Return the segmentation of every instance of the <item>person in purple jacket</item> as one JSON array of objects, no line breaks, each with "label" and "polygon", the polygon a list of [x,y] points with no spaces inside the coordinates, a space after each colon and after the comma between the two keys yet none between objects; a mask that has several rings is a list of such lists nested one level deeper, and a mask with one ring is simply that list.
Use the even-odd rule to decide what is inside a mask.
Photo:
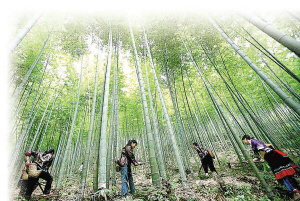
[{"label": "person in purple jacket", "polygon": [[254,150],[255,158],[253,160],[254,162],[259,160],[259,151],[261,155],[261,159],[260,162],[264,162],[264,160],[265,150],[269,148],[268,146],[267,146],[262,142],[258,140],[247,135],[244,135],[242,139],[246,145],[251,144],[252,148],[253,152]]},{"label": "person in purple jacket", "polygon": [[300,193],[298,189],[300,189],[300,187],[298,183],[293,177],[296,173],[295,168],[297,167],[288,156],[288,155],[282,152],[277,149],[273,149],[267,146],[262,142],[249,136],[250,135],[244,135],[242,138],[243,142],[247,145],[251,145],[252,149],[256,155],[253,161],[258,161],[259,159],[259,151],[260,153],[261,158],[260,162],[264,162],[266,160],[271,169],[274,174],[277,181],[282,184],[284,183],[290,192],[293,192],[294,196],[295,200],[296,199],[300,198]]}]

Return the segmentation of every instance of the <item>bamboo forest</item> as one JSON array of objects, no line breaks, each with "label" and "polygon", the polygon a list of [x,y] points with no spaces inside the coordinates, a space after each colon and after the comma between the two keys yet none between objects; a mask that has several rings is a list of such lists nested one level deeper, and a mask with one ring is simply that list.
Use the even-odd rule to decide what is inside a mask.
[{"label": "bamboo forest", "polygon": [[10,106],[8,131],[9,144],[8,171],[10,200],[150,200],[188,201],[209,200],[300,200],[300,168],[300,105],[300,12],[292,9],[271,11],[251,10],[246,11],[202,10],[186,10],[129,12],[113,12],[109,10],[98,12],[71,11],[23,12],[10,19],[12,24],[9,41],[9,102]]}]

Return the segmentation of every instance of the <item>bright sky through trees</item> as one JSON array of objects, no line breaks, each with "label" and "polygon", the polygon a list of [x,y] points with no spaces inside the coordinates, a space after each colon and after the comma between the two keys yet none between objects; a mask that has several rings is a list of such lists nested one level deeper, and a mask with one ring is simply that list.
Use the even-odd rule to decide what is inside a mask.
[{"label": "bright sky through trees", "polygon": [[[192,2],[158,1],[139,1],[97,2],[93,4],[86,1],[81,3],[58,1],[53,0],[44,10],[44,14],[31,29],[8,58],[8,68],[3,68],[2,76],[4,101],[3,135],[10,138],[11,147],[5,147],[16,158],[3,160],[13,161],[14,167],[11,171],[18,172],[21,166],[21,155],[30,145],[35,133],[38,135],[33,148],[44,150],[51,146],[59,150],[55,167],[59,168],[62,163],[69,168],[66,174],[72,174],[72,168],[83,161],[86,149],[95,145],[85,145],[89,129],[92,143],[102,132],[98,130],[101,107],[105,107],[105,127],[103,131],[108,139],[119,140],[114,149],[120,149],[128,139],[135,138],[144,143],[142,147],[137,148],[139,159],[148,160],[150,145],[146,133],[153,128],[151,116],[156,115],[157,122],[158,140],[162,142],[163,151],[167,170],[171,161],[177,161],[184,179],[183,169],[190,166],[189,161],[192,156],[187,146],[193,141],[201,139],[206,146],[211,146],[221,139],[226,140],[226,148],[219,146],[215,149],[220,153],[227,149],[244,157],[248,157],[237,139],[241,134],[250,133],[264,139],[271,139],[282,149],[292,149],[295,154],[299,152],[299,142],[290,140],[299,137],[299,115],[294,112],[300,99],[300,85],[295,77],[300,77],[300,60],[295,54],[240,16],[236,11],[255,7],[266,8],[255,10],[255,14],[273,26],[300,42],[300,24],[289,12],[289,7],[296,4],[287,0],[280,10],[275,10],[276,2],[255,0],[242,5],[242,1],[199,1],[193,6]],[[15,8],[11,2],[8,8],[8,26],[3,33],[10,33],[4,37],[9,43],[34,15],[40,6],[38,0],[31,7],[21,0]],[[108,65],[109,39],[110,27],[112,31],[111,70],[105,74]],[[68,151],[70,157],[60,161],[72,126],[72,135],[69,140]],[[261,77],[249,67],[250,59],[267,77]],[[186,150],[187,156],[168,156],[173,149]],[[100,49],[99,58],[99,76],[95,78],[98,47]],[[229,37],[245,56],[240,56],[225,35]],[[149,53],[146,49],[143,28],[147,34]],[[285,95],[288,95],[294,104],[293,108],[286,102]],[[31,72],[29,70],[40,53],[41,57]],[[95,111],[94,124],[89,125],[92,111]],[[93,149],[89,159],[85,158],[89,163],[96,155]],[[149,87],[146,81],[146,64],[148,69],[149,79]],[[285,93],[280,96],[276,92],[277,86]],[[105,106],[101,105],[104,92],[106,88]],[[71,163],[68,158],[79,157],[78,161]],[[150,108],[149,91],[154,101]],[[110,75],[110,79],[104,85],[104,77]],[[94,95],[95,79],[99,82]],[[204,14],[208,14],[214,19],[209,21]],[[71,121],[76,107],[76,120]],[[268,85],[263,81],[270,79],[273,83]],[[129,28],[128,19],[131,21],[132,36]],[[57,89],[57,95],[52,100],[52,96]],[[150,55],[155,65],[151,66]],[[119,127],[111,126],[118,123]],[[53,172],[58,177],[58,172]]]}]

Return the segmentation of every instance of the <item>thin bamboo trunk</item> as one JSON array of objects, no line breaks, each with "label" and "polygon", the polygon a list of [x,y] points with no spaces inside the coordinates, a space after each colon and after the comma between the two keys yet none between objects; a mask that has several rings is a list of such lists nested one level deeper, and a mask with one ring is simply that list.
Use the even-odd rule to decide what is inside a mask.
[{"label": "thin bamboo trunk", "polygon": [[300,42],[297,41],[293,38],[284,33],[277,29],[272,26],[265,21],[260,18],[256,16],[252,13],[251,12],[243,11],[244,12],[239,12],[240,15],[248,21],[264,32],[275,40],[281,44],[286,47],[293,52],[299,57],[300,57]]},{"label": "thin bamboo trunk", "polygon": [[[232,47],[246,62],[260,77],[261,78],[267,83],[270,88],[272,88],[275,93],[290,107],[300,116],[300,105],[299,103],[295,101],[278,86],[258,67],[252,62],[248,56],[243,53],[239,48],[224,32],[215,22],[215,21],[208,16],[207,17],[212,24],[220,33],[224,38]],[[300,51],[299,54],[300,56]]]},{"label": "thin bamboo trunk", "polygon": [[234,130],[230,123],[228,118],[222,108],[217,99],[214,95],[211,89],[207,83],[198,65],[193,58],[192,54],[190,52],[187,48],[182,38],[181,39],[188,54],[200,76],[205,85],[208,92],[215,103],[217,107],[228,126],[228,127],[232,133],[235,140],[240,148],[244,156],[251,166],[261,183],[261,184],[264,188],[270,197],[274,197],[274,196],[269,185],[266,182],[261,173],[256,166],[248,153],[245,148],[241,139]]},{"label": "thin bamboo trunk", "polygon": [[154,135],[156,147],[157,154],[158,160],[158,165],[160,172],[161,177],[166,180],[167,178],[164,161],[162,155],[161,143],[159,139],[159,135],[158,124],[156,120],[156,115],[155,111],[153,107],[152,97],[151,93],[149,80],[147,67],[146,58],[146,53],[145,56],[145,64],[146,74],[148,89],[148,94],[150,103],[150,107],[152,115],[152,120],[154,131]]},{"label": "thin bamboo trunk", "polygon": [[14,103],[18,97],[20,92],[22,92],[20,91],[24,89],[23,88],[27,82],[31,73],[39,60],[48,41],[52,32],[53,31],[51,31],[48,36],[46,40],[43,45],[43,46],[40,52],[31,66],[27,73],[24,77],[21,83],[17,88],[12,97],[12,99],[11,103],[14,104]]},{"label": "thin bamboo trunk", "polygon": [[72,139],[75,128],[76,121],[77,117],[77,112],[79,104],[81,88],[82,79],[83,71],[82,73],[83,67],[83,54],[81,57],[81,70],[80,74],[79,87],[77,96],[77,100],[74,113],[73,115],[71,128],[70,131],[67,142],[63,158],[62,159],[61,165],[57,181],[56,186],[56,188],[60,188],[63,180],[66,169],[67,164],[67,160],[70,155],[71,155],[70,150],[71,152]]},{"label": "thin bamboo trunk", "polygon": [[182,159],[180,155],[180,151],[177,142],[172,125],[170,119],[166,106],[164,99],[158,80],[155,69],[151,54],[147,39],[147,36],[145,30],[144,31],[144,38],[148,53],[152,70],[154,76],[155,82],[160,99],[165,119],[167,124],[168,132],[172,142],[172,144],[173,150],[179,170],[179,171],[182,181],[183,188],[186,189],[188,188],[187,181],[183,164]]},{"label": "thin bamboo trunk", "polygon": [[145,119],[147,135],[148,139],[148,145],[149,159],[151,170],[152,182],[154,186],[158,188],[160,187],[159,172],[155,152],[155,147],[154,143],[155,143],[151,127],[151,125],[148,107],[145,91],[144,86],[143,78],[142,78],[140,66],[137,51],[135,45],[134,37],[133,34],[130,22],[128,18],[130,32],[131,36],[133,49],[135,57],[136,68],[136,72],[138,80],[139,86],[142,102]]},{"label": "thin bamboo trunk", "polygon": [[13,52],[19,44],[31,29],[36,23],[40,17],[41,17],[43,13],[42,12],[38,12],[33,18],[33,19],[30,20],[23,29],[21,29],[19,33],[17,35],[11,42],[9,45],[9,48],[11,52]]},{"label": "thin bamboo trunk", "polygon": [[107,133],[108,113],[108,108],[109,88],[110,72],[111,64],[112,44],[112,36],[111,27],[110,29],[110,40],[109,53],[108,64],[106,74],[104,92],[104,98],[103,107],[101,131],[100,141],[99,160],[100,164],[99,169],[99,188],[106,188],[106,162],[107,152],[106,154],[107,148]]}]

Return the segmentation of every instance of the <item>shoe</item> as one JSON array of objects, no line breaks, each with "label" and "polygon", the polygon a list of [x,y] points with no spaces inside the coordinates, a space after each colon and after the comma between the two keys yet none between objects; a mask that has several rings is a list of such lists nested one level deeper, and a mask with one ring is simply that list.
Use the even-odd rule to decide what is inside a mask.
[{"label": "shoe", "polygon": [[52,196],[53,194],[53,192],[52,192],[48,194],[45,194],[45,198],[48,198]]},{"label": "shoe", "polygon": [[209,174],[207,173],[204,174],[206,175],[204,176],[209,177]]}]

